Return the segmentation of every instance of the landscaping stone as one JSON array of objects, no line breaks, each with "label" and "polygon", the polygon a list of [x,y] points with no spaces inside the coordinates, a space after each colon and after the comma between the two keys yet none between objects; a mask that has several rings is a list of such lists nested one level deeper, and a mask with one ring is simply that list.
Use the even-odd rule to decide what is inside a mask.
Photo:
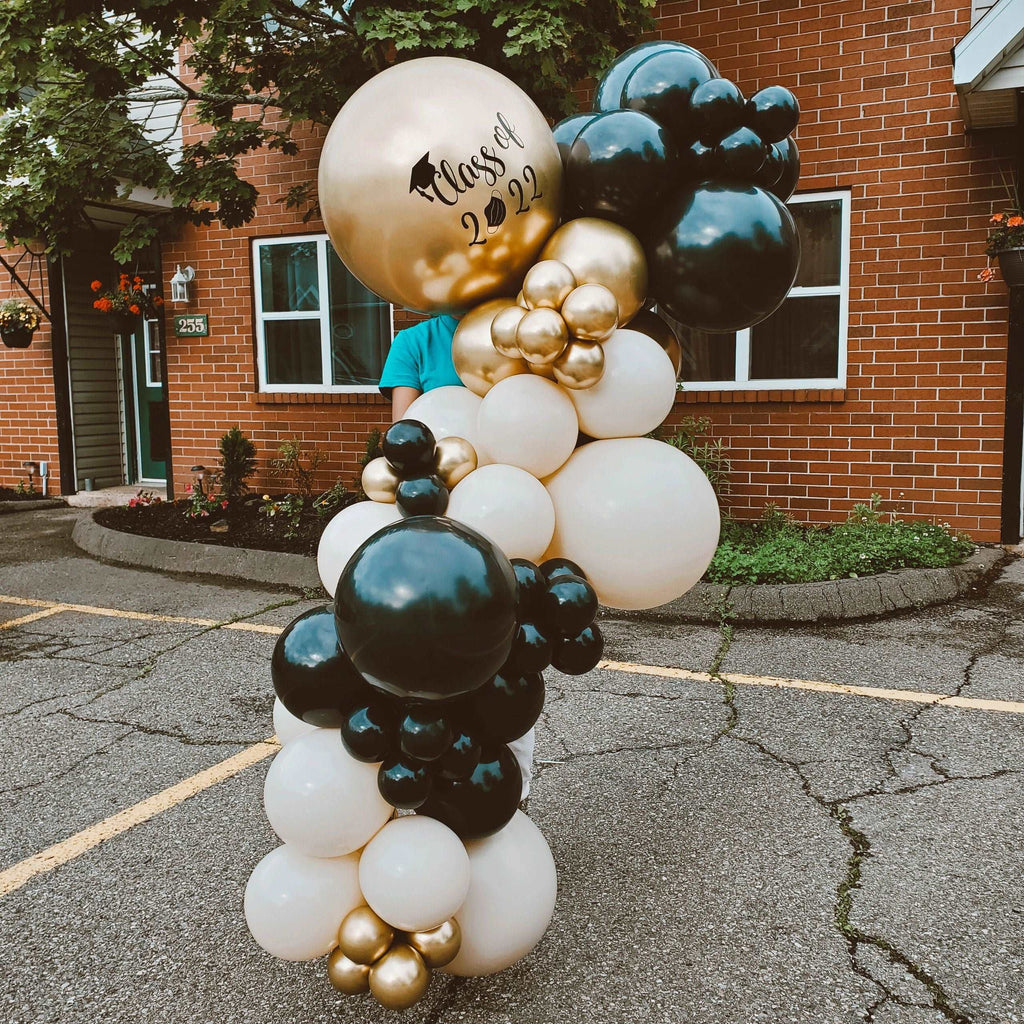
[{"label": "landscaping stone", "polygon": [[6,500],[0,501],[0,515],[10,513],[41,510],[49,508],[65,507],[66,503],[63,498],[52,498],[48,497],[35,500]]}]

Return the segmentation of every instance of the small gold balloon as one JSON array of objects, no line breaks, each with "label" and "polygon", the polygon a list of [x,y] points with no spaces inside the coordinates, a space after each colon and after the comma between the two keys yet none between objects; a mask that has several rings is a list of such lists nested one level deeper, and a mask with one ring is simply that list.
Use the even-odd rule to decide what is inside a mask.
[{"label": "small gold balloon", "polygon": [[454,435],[437,440],[435,451],[435,469],[443,484],[450,490],[471,472],[477,468],[478,460],[477,454],[472,444],[466,439]]},{"label": "small gold balloon", "polygon": [[578,284],[569,267],[557,260],[543,260],[534,265],[527,273],[523,283],[522,292],[525,301],[529,309],[544,308],[559,309],[566,298]]},{"label": "small gold balloon", "polygon": [[520,305],[511,305],[497,313],[491,324],[491,338],[494,348],[501,354],[507,357],[515,359],[521,358],[516,339],[516,332],[519,324],[526,312]]},{"label": "small gold balloon", "polygon": [[428,967],[434,969],[445,966],[453,961],[459,952],[462,939],[460,926],[455,919],[451,918],[434,929],[409,933],[407,937],[408,942],[423,958]]},{"label": "small gold balloon", "polygon": [[529,368],[531,373],[545,378],[554,381],[555,377],[553,368],[553,364],[546,364],[528,363]]},{"label": "small gold balloon", "polygon": [[629,329],[637,331],[646,335],[656,341],[667,353],[672,360],[677,378],[682,368],[682,348],[678,338],[670,325],[658,314],[649,310],[642,310],[629,322]]},{"label": "small gold balloon", "polygon": [[554,362],[562,353],[568,342],[568,333],[565,322],[557,311],[549,308],[537,308],[526,313],[519,324],[516,335],[518,347],[523,356],[528,362],[544,364]]},{"label": "small gold balloon", "polygon": [[368,906],[364,905],[355,908],[343,919],[338,934],[339,948],[349,959],[358,964],[370,965],[385,954],[394,940],[394,930]]},{"label": "small gold balloon", "polygon": [[420,1000],[426,991],[430,978],[430,972],[419,953],[405,943],[397,943],[378,961],[369,969],[369,989],[380,1004],[390,1009],[399,1010],[407,1008]]},{"label": "small gold balloon", "polygon": [[590,342],[601,342],[609,338],[618,325],[618,302],[613,292],[602,284],[583,284],[572,291],[563,304],[561,313],[571,334],[579,341]]},{"label": "small gold balloon", "polygon": [[515,374],[529,372],[524,359],[504,356],[495,349],[491,339],[491,325],[497,313],[513,304],[510,299],[504,298],[486,302],[467,313],[460,322],[452,340],[452,357],[456,372],[465,386],[478,395],[483,396],[499,381]]},{"label": "small gold balloon", "polygon": [[364,964],[356,963],[344,954],[340,948],[336,948],[328,957],[327,971],[330,982],[335,989],[349,995],[357,995],[369,991],[369,977],[370,967]]},{"label": "small gold balloon", "polygon": [[397,489],[400,479],[395,471],[386,458],[382,456],[372,460],[364,467],[361,478],[362,487],[367,496],[374,501],[385,503],[395,503]]},{"label": "small gold balloon", "polygon": [[594,386],[603,376],[605,365],[605,355],[601,344],[578,341],[569,342],[564,353],[553,365],[554,378],[565,387],[574,390],[582,390]]}]

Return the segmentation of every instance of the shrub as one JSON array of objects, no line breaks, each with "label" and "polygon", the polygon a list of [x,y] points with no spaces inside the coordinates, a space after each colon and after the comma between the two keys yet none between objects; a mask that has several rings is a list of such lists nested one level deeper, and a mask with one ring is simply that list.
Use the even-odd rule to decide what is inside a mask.
[{"label": "shrub", "polygon": [[294,483],[298,495],[306,501],[311,500],[316,473],[325,458],[319,450],[312,446],[307,451],[302,442],[296,438],[279,445],[277,458],[272,460],[272,466],[279,474]]},{"label": "shrub", "polygon": [[248,490],[247,478],[254,474],[256,467],[256,448],[252,441],[244,435],[236,424],[220,438],[219,447],[221,471],[218,478],[222,494],[228,501],[233,501],[244,495]]},{"label": "shrub", "polygon": [[722,496],[729,493],[728,475],[731,469],[729,459],[721,439],[712,439],[707,436],[712,421],[706,417],[686,417],[681,421],[674,434],[659,438],[681,451],[695,461],[707,477],[717,495]]}]

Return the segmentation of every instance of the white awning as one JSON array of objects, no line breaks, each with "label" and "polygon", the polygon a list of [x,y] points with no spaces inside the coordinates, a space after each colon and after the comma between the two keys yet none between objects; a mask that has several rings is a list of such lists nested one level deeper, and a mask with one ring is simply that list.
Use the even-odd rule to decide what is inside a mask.
[{"label": "white awning", "polygon": [[1018,123],[1017,91],[1024,88],[1024,0],[997,0],[953,49],[953,78],[966,128],[972,130],[1012,126]]}]

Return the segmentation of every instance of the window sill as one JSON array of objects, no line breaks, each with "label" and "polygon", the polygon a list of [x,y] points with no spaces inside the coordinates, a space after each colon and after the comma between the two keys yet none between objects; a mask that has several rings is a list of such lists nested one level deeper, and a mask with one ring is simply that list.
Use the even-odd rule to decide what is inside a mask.
[{"label": "window sill", "polygon": [[677,392],[675,404],[734,404],[765,403],[840,403],[846,400],[845,389],[789,389],[785,390],[713,391],[685,391]]},{"label": "window sill", "polygon": [[366,392],[252,392],[249,397],[250,403],[258,405],[334,405],[349,404],[385,406],[391,402],[378,393]]}]

